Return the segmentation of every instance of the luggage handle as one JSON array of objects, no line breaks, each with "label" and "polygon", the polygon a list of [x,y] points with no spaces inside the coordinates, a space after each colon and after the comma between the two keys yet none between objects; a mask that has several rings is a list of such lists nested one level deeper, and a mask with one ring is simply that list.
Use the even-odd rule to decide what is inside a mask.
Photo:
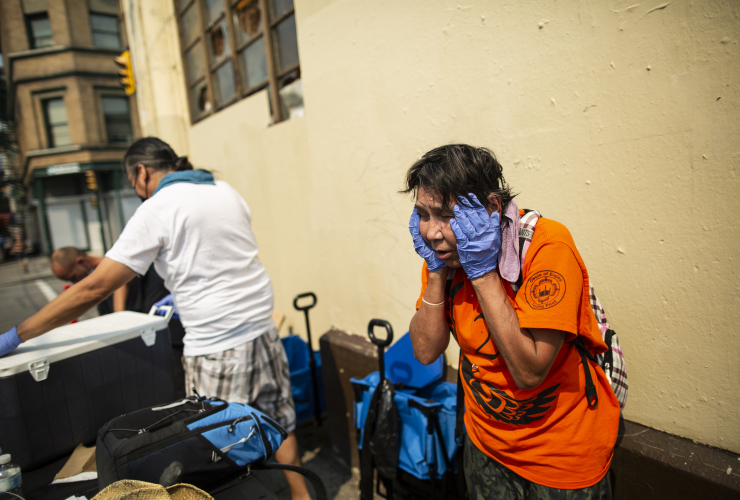
[{"label": "luggage handle", "polygon": [[158,315],[157,311],[161,310],[165,312],[164,319],[168,324],[174,313],[174,307],[165,305],[159,306],[153,305],[149,312],[149,315],[152,316]]},{"label": "luggage handle", "polygon": [[[378,349],[379,368],[380,382],[378,386],[379,388],[385,379],[384,349],[393,342],[393,331],[392,327],[388,321],[380,319],[371,319],[368,326],[368,335],[372,342],[372,343],[376,345]],[[386,328],[387,336],[383,341],[379,339],[375,336],[373,331],[375,326],[380,326]]]},{"label": "luggage handle", "polygon": [[[316,295],[312,292],[308,292],[297,295],[294,299],[293,304],[295,309],[301,311],[306,311],[316,306],[317,300]],[[309,298],[309,297],[313,299],[312,303],[301,306],[297,305],[299,300],[305,298]]]},{"label": "luggage handle", "polygon": [[[295,309],[304,312],[309,353],[309,363],[313,392],[314,425],[321,426],[322,420],[320,405],[319,389],[318,382],[317,365],[313,348],[309,317],[309,310],[316,306],[317,300],[316,295],[312,292],[307,292],[297,295],[294,299],[293,304]],[[301,306],[298,305],[298,301],[304,298],[312,298],[312,303]]]},{"label": "luggage handle", "polygon": [[[380,319],[373,319],[369,322],[368,329],[368,335],[371,340],[374,344],[380,348],[384,348],[388,346],[392,343],[393,339],[393,331],[392,327],[388,321]],[[374,334],[374,327],[378,326],[386,328],[387,336],[385,340],[381,340],[377,338]]]}]

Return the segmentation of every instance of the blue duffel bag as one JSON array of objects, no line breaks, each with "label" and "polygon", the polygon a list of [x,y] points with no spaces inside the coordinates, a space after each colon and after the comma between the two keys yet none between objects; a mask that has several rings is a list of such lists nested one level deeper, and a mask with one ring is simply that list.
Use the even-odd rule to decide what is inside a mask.
[{"label": "blue duffel bag", "polygon": [[[441,479],[449,468],[454,468],[454,458],[458,448],[454,435],[456,419],[457,395],[457,388],[455,384],[438,381],[419,389],[399,387],[395,391],[394,400],[400,418],[398,467],[419,479],[426,480],[430,478],[430,472],[435,473],[435,479]],[[379,372],[374,372],[362,379],[350,379],[355,391],[354,416],[354,424],[356,429],[360,430],[360,450],[364,439],[364,431],[370,400],[380,380]]]}]

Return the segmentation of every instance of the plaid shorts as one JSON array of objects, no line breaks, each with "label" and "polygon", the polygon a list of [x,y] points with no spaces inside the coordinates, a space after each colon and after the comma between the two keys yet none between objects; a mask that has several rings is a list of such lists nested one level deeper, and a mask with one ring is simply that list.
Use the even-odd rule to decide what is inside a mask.
[{"label": "plaid shorts", "polygon": [[185,373],[186,392],[188,396],[193,395],[193,386],[201,396],[221,398],[226,401],[244,403],[253,406],[278,422],[289,432],[295,430],[296,416],[294,404],[291,393],[290,376],[287,357],[276,328],[272,329],[250,342],[223,352],[202,356],[182,356]]}]

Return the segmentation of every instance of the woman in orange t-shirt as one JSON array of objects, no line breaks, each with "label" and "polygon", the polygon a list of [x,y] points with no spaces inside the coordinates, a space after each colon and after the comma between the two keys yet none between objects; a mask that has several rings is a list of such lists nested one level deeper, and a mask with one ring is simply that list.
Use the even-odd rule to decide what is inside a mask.
[{"label": "woman in orange t-shirt", "polygon": [[[520,213],[503,178],[501,166],[489,150],[462,145],[448,145],[430,151],[408,170],[406,192],[416,193],[416,204],[409,225],[417,252],[426,260],[422,273],[422,291],[409,329],[416,357],[423,363],[432,363],[447,348],[451,332],[461,348],[460,371],[464,386],[466,436],[464,467],[471,498],[555,498],[563,490],[582,490],[582,498],[611,499],[608,472],[617,435],[619,404],[603,371],[590,362],[588,367],[597,389],[598,404],[591,408],[585,394],[585,374],[577,348],[567,341],[579,337],[594,354],[606,350],[589,303],[588,273],[568,230],[559,223],[540,217],[524,262],[520,267],[518,237]],[[517,294],[512,287],[521,269],[523,283]]]}]

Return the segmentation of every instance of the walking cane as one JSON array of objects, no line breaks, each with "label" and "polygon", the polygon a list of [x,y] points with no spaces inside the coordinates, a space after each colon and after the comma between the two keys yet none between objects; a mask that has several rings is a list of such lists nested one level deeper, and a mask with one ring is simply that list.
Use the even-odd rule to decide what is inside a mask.
[{"label": "walking cane", "polygon": [[[319,394],[318,379],[316,368],[315,354],[312,347],[311,334],[309,319],[309,310],[316,306],[317,300],[316,295],[311,292],[308,292],[297,295],[294,299],[293,303],[295,310],[304,311],[307,331],[309,354],[309,364],[311,375],[313,391],[313,400],[315,421],[313,422],[317,426],[321,426],[322,422]],[[299,300],[308,297],[312,298],[313,302],[303,306],[298,305]]]}]

